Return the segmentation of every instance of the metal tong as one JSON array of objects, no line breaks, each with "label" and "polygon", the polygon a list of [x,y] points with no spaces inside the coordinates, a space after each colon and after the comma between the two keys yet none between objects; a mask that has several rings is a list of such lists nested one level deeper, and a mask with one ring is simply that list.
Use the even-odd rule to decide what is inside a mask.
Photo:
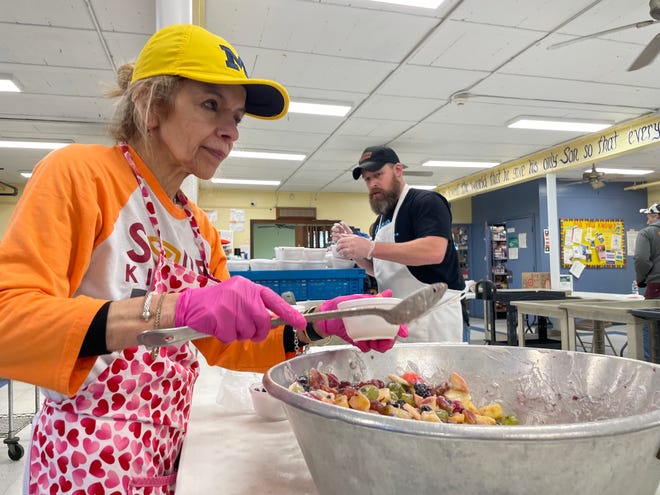
[{"label": "metal tong", "polygon": [[[399,325],[406,324],[422,316],[434,307],[443,298],[448,286],[444,283],[435,283],[422,288],[404,298],[397,304],[390,308],[369,307],[327,311],[304,314],[305,320],[309,322],[369,314],[378,315],[390,323]],[[150,348],[177,344],[186,341],[209,337],[209,335],[195,330],[186,326],[144,331],[138,335],[139,343]],[[271,329],[284,323],[282,319],[274,317],[271,321]]]}]

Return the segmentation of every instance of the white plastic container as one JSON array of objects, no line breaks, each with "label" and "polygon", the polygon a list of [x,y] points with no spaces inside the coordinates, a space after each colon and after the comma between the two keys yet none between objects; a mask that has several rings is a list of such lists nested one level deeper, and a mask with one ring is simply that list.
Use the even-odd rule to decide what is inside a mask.
[{"label": "white plastic container", "polygon": [[306,262],[303,260],[289,260],[283,259],[285,260],[279,260],[279,263],[282,270],[302,270],[306,269]]},{"label": "white plastic container", "polygon": [[[399,325],[389,323],[379,316],[375,315],[360,315],[351,317],[344,317],[343,320],[346,330],[350,338],[357,341],[376,339],[393,339],[397,334]],[[371,307],[390,308],[399,303],[402,299],[390,297],[374,297],[370,298],[355,299],[341,302],[337,305],[338,309],[363,308]]]},{"label": "white plastic container", "polygon": [[227,267],[230,272],[247,271],[250,269],[250,261],[246,260],[240,260],[229,259],[227,262]]},{"label": "white plastic container", "polygon": [[304,247],[281,247],[281,260],[303,260]]},{"label": "white plastic container", "polygon": [[303,248],[303,259],[310,261],[324,261],[326,252],[327,250],[324,248]]},{"label": "white plastic container", "polygon": [[284,410],[282,402],[269,394],[264,387],[262,383],[257,382],[251,384],[249,389],[255,412],[258,416],[267,421],[278,421],[286,419],[286,414]]},{"label": "white plastic container", "polygon": [[325,260],[316,261],[312,261],[306,260],[304,264],[305,269],[315,270],[322,269],[326,269],[326,264]]},{"label": "white plastic container", "polygon": [[267,259],[251,259],[250,262],[250,270],[280,270],[280,264],[279,260]]}]

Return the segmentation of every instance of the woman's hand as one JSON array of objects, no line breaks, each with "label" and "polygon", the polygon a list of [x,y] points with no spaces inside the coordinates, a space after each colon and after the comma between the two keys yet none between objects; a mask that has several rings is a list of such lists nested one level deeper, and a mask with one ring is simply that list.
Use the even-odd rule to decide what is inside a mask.
[{"label": "woman's hand", "polygon": [[[328,320],[322,320],[315,323],[316,327],[326,336],[335,335],[347,342],[357,347],[364,352],[372,350],[380,352],[384,352],[390,349],[394,346],[396,339],[384,339],[370,340],[355,342],[349,337],[344,326],[342,318]],[[324,302],[317,309],[318,312],[336,310],[338,303],[349,300],[376,297],[392,297],[392,291],[388,289],[384,291],[378,296],[367,294],[357,294],[338,297]],[[404,338],[408,336],[407,325],[401,325],[398,332],[398,336]]]},{"label": "woman's hand", "polygon": [[219,284],[202,288],[185,289],[176,301],[175,326],[188,326],[198,331],[215,337],[225,343],[244,340],[260,341],[265,339],[271,328],[272,313],[276,314],[286,323],[298,329],[305,329],[306,322],[302,314],[278,295],[271,289],[239,276],[235,276]]}]

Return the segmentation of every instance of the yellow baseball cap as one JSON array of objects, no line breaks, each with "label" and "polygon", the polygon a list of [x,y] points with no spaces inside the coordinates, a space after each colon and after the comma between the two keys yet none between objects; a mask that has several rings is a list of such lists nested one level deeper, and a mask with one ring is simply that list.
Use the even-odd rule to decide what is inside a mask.
[{"label": "yellow baseball cap", "polygon": [[274,81],[249,78],[244,64],[235,49],[225,40],[199,26],[188,24],[180,24],[165,27],[153,34],[144,46],[135,62],[133,74],[131,82],[158,75],[174,75],[210,84],[232,84],[243,85],[246,89],[246,113],[255,117],[265,119],[278,119],[286,114],[289,103],[289,95],[283,86]]}]

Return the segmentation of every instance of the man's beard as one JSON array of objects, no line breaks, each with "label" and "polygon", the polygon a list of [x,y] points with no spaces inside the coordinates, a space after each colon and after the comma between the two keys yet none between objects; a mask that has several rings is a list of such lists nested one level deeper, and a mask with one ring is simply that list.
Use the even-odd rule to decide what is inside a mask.
[{"label": "man's beard", "polygon": [[370,194],[369,199],[370,205],[375,214],[384,215],[395,208],[399,198],[401,187],[401,181],[398,177],[393,177],[391,187],[386,190],[380,190],[381,196],[378,198],[374,197]]}]

